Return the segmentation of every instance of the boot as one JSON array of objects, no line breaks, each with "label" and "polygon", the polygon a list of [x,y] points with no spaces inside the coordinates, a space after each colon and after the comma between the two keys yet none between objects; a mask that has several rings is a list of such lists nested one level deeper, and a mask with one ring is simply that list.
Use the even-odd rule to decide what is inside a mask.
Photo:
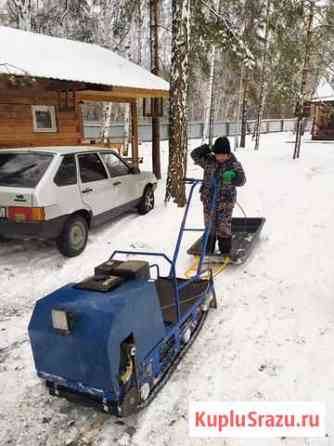
[{"label": "boot", "polygon": [[225,237],[223,238],[218,238],[218,244],[220,252],[223,255],[228,255],[231,253],[232,243],[232,237]]},{"label": "boot", "polygon": [[215,250],[216,239],[216,235],[214,234],[209,234],[208,238],[207,247],[207,254],[210,255],[214,254]]}]

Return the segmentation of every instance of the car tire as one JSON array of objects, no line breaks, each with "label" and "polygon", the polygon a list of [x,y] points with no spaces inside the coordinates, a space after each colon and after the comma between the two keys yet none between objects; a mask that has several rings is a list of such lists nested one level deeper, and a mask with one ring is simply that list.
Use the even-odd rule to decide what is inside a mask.
[{"label": "car tire", "polygon": [[151,211],[154,207],[155,202],[154,195],[154,191],[152,187],[151,186],[147,186],[142,197],[138,207],[138,212],[143,215],[146,214]]},{"label": "car tire", "polygon": [[80,255],[84,250],[86,246],[88,237],[88,222],[83,216],[79,215],[73,215],[66,220],[63,230],[59,237],[57,238],[56,243],[59,250],[65,257],[74,257]]}]

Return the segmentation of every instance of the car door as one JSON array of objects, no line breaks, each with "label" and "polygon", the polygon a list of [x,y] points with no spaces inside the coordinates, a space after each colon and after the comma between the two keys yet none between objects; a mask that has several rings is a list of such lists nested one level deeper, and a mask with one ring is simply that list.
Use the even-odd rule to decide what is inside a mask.
[{"label": "car door", "polygon": [[78,160],[80,176],[80,189],[83,202],[90,208],[94,216],[104,213],[113,207],[113,200],[112,191],[107,173],[102,161],[98,154],[99,153],[91,153],[78,154]]},{"label": "car door", "polygon": [[111,186],[116,194],[116,201],[119,207],[120,206],[124,205],[140,198],[142,194],[142,189],[141,191],[137,180],[138,176],[134,173],[132,173],[128,165],[124,162],[113,152],[102,152],[100,154],[108,170],[111,181]]},{"label": "car door", "polygon": [[[77,162],[74,154],[67,154],[59,157],[59,166],[57,169],[55,175],[53,172],[52,191],[55,196],[55,204],[48,209],[48,217],[53,218],[63,215],[69,215],[82,208],[80,188],[79,188],[78,183]],[[40,195],[44,198],[49,191],[44,188],[40,191]]]}]

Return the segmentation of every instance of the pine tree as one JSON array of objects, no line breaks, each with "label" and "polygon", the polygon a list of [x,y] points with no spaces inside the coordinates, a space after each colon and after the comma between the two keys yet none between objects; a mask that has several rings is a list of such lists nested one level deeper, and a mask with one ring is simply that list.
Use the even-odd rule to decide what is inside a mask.
[{"label": "pine tree", "polygon": [[[204,102],[205,106],[206,127],[204,133],[204,139],[209,133],[208,129],[211,127],[208,123],[224,113],[222,109],[226,103],[232,104],[236,102],[229,89],[227,94],[228,98],[225,102],[222,98],[223,94],[225,79],[231,79],[231,72],[234,72],[236,66],[240,66],[240,61],[249,68],[253,63],[253,56],[247,44],[243,39],[238,30],[240,26],[237,19],[240,6],[239,0],[221,0],[219,3],[220,11],[217,11],[217,0],[213,4],[206,0],[202,0],[196,4],[203,6],[201,11],[197,6],[197,13],[195,16],[196,24],[195,28],[197,39],[191,39],[211,45],[211,48],[202,44],[202,48],[198,48],[194,45],[197,54],[207,55],[208,54],[213,55],[212,50],[213,46],[215,49],[215,58],[210,57],[211,60],[207,61],[202,57],[197,57],[206,72],[206,65],[210,66],[209,70],[211,82],[209,84],[210,97]],[[219,76],[212,76],[215,70],[219,71]],[[203,11],[210,13],[207,18]],[[213,104],[208,108],[208,103]],[[216,77],[214,83],[212,77]],[[213,62],[216,58],[217,60],[213,65]],[[211,95],[213,100],[209,100]]]},{"label": "pine tree", "polygon": [[92,8],[89,0],[64,0],[60,1],[54,0],[34,0],[32,11],[32,30],[36,32],[47,34],[54,36],[89,42],[94,41],[93,30]]}]

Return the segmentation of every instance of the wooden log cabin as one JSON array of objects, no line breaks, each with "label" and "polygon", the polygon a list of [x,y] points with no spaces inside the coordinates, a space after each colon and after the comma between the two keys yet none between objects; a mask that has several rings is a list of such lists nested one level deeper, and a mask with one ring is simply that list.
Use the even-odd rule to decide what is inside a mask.
[{"label": "wooden log cabin", "polygon": [[322,79],[319,84],[317,91],[311,103],[311,107],[313,120],[311,133],[312,135],[312,140],[334,140],[334,89],[330,83],[324,79]]},{"label": "wooden log cabin", "polygon": [[95,45],[47,36],[0,26],[0,148],[77,145],[85,143],[81,110],[81,106],[85,101],[98,102],[116,102],[130,104],[131,116],[131,141],[133,163],[138,164],[138,122],[137,101],[142,98],[161,98],[169,96],[169,84],[141,67],[121,57],[109,50]]}]

